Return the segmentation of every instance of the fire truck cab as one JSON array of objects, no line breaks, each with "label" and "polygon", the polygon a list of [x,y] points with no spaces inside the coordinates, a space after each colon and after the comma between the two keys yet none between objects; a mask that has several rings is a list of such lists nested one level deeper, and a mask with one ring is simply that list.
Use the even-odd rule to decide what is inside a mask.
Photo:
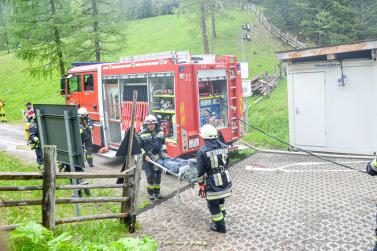
[{"label": "fire truck cab", "polygon": [[138,91],[136,110],[136,133],[142,129],[144,118],[149,114],[155,115],[166,138],[167,154],[172,157],[181,156],[197,151],[203,142],[199,137],[199,130],[201,126],[207,123],[213,124],[221,134],[221,138],[228,144],[240,139],[241,127],[239,120],[241,116],[242,89],[241,85],[240,68],[235,56],[225,56],[205,55],[193,56],[188,52],[165,52],[160,53],[128,57],[116,63],[83,63],[70,68],[61,82],[62,93],[65,97],[68,104],[87,108],[90,118],[94,121],[93,138],[93,143],[99,147],[107,146],[114,153],[118,149],[126,131],[130,127],[131,115],[132,97],[134,89]]}]

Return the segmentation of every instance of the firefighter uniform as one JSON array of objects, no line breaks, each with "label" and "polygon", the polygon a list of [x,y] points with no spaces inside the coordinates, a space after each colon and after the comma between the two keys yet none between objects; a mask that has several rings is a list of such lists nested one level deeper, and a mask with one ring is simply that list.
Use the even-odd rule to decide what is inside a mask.
[{"label": "firefighter uniform", "polygon": [[4,101],[0,99],[0,122],[7,122],[7,120],[5,112],[5,103]]},{"label": "firefighter uniform", "polygon": [[145,128],[139,133],[137,138],[141,148],[143,157],[143,166],[146,174],[147,180],[147,190],[150,200],[153,201],[156,199],[161,199],[162,195],[160,194],[161,174],[162,171],[156,166],[146,160],[147,157],[151,159],[152,161],[156,161],[161,158],[165,158],[166,152],[166,148],[164,135],[162,131],[156,126],[158,120],[152,115],[148,115],[144,122],[145,127],[149,123],[155,124],[154,130],[151,131],[147,128]]},{"label": "firefighter uniform", "polygon": [[25,116],[26,119],[28,123],[32,123],[31,122],[35,116],[35,114],[31,103],[29,102],[26,103],[27,110]]},{"label": "firefighter uniform", "polygon": [[34,149],[36,154],[37,160],[38,165],[42,165],[44,161],[42,152],[41,145],[39,137],[39,131],[38,127],[37,120],[38,119],[34,118],[29,128],[29,143],[31,147],[31,149]]},{"label": "firefighter uniform", "polygon": [[[374,160],[368,163],[366,169],[367,173],[373,176],[377,175],[377,159],[374,159]],[[377,251],[377,227],[375,230],[375,244],[372,250],[370,251]],[[376,216],[376,226],[377,224],[377,214]]]},{"label": "firefighter uniform", "polygon": [[88,117],[88,114],[86,108],[80,108],[78,112],[80,120],[79,126],[80,130],[81,138],[85,154],[85,158],[88,163],[89,166],[91,167],[95,166],[93,164],[93,156],[94,148],[92,138],[92,132],[93,124],[92,120]]},{"label": "firefighter uniform", "polygon": [[[211,230],[218,232],[225,233],[226,229],[224,218],[226,214],[225,209],[225,198],[230,196],[232,191],[231,188],[232,184],[229,170],[228,169],[228,153],[227,145],[224,144],[217,139],[217,130],[212,125],[206,124],[201,129],[200,137],[204,138],[205,144],[197,153],[198,182],[200,187],[199,195],[206,198],[209,210],[212,216]],[[206,134],[206,130],[211,132],[207,133]]]}]

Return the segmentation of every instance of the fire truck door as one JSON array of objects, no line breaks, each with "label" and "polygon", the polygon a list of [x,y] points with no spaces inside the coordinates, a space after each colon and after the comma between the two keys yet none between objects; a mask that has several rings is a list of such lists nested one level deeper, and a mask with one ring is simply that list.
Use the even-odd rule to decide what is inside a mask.
[{"label": "fire truck door", "polygon": [[83,94],[81,98],[81,106],[86,107],[92,118],[98,117],[98,112],[97,101],[98,103],[97,96],[97,90],[95,90],[95,86],[98,86],[93,82],[95,82],[97,78],[95,73],[87,73],[82,75],[83,83]]},{"label": "fire truck door", "polygon": [[67,104],[74,105],[81,105],[81,94],[82,90],[81,81],[81,75],[71,75],[66,79],[68,79],[67,86]]},{"label": "fire truck door", "polygon": [[105,116],[107,128],[106,131],[107,142],[109,142],[109,146],[113,148],[119,148],[121,141],[121,107],[119,86],[117,81],[107,81],[104,83],[105,95],[105,102],[104,100],[105,108]]}]

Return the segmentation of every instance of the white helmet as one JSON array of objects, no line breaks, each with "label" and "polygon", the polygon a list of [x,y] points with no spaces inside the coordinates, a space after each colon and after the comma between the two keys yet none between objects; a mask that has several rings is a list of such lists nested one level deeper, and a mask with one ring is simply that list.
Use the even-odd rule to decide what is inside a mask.
[{"label": "white helmet", "polygon": [[150,123],[154,124],[157,124],[157,118],[153,115],[149,115],[145,117],[144,122],[145,126],[147,124],[152,124]]},{"label": "white helmet", "polygon": [[204,124],[200,129],[199,135],[204,139],[216,139],[218,136],[217,130],[213,125],[209,124]]},{"label": "white helmet", "polygon": [[86,108],[85,107],[81,107],[78,111],[78,116],[81,118],[88,116],[88,112]]}]

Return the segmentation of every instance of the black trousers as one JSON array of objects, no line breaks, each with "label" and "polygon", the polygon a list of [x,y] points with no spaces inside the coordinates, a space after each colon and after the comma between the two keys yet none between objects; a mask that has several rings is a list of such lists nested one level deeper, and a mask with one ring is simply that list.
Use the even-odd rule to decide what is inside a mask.
[{"label": "black trousers", "polygon": [[207,205],[210,212],[212,216],[212,220],[217,226],[221,228],[225,228],[224,213],[225,215],[225,208],[224,206],[225,200],[223,197],[222,199],[212,200],[207,200]]},{"label": "black trousers", "polygon": [[37,161],[38,165],[43,165],[44,162],[42,150],[41,148],[35,148],[36,158],[37,156]]},{"label": "black trousers", "polygon": [[147,180],[147,191],[149,195],[149,196],[153,196],[155,194],[159,194],[160,192],[161,176],[161,172],[162,172],[158,167],[156,171],[156,169],[153,164],[152,164],[148,162],[144,161],[143,164]]},{"label": "black trousers", "polygon": [[91,137],[86,140],[85,141],[83,145],[84,145],[86,151],[85,154],[85,158],[88,163],[88,164],[91,168],[93,165],[93,156],[94,148],[93,144],[92,139]]}]

